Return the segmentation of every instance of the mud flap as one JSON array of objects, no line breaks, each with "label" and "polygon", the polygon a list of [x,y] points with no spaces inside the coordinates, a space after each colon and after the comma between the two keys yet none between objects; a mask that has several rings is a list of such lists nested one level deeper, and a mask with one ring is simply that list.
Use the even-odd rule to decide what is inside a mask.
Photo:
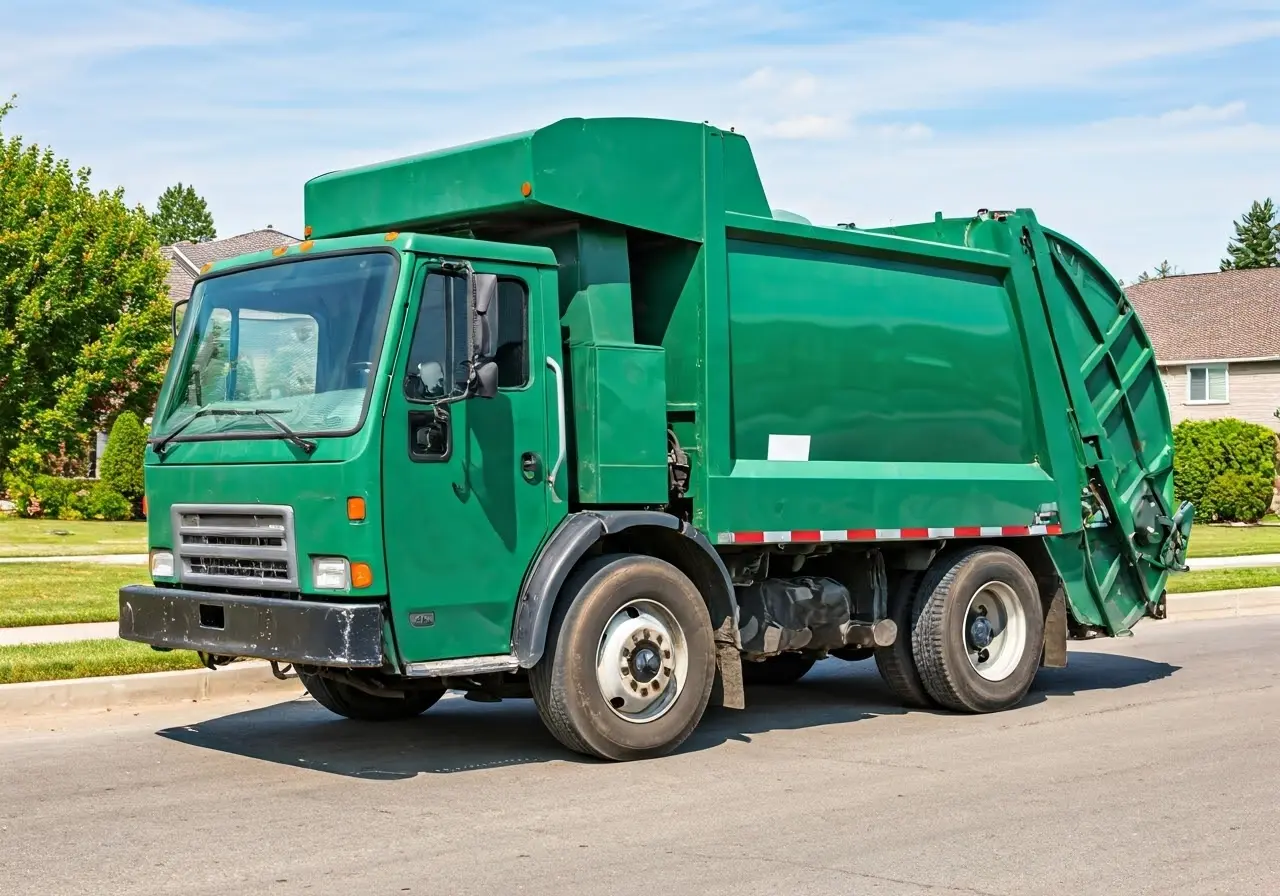
[{"label": "mud flap", "polygon": [[1068,623],[1064,589],[1060,585],[1055,591],[1047,609],[1045,621],[1043,651],[1040,665],[1044,668],[1065,668],[1068,663],[1067,651]]},{"label": "mud flap", "polygon": [[[727,635],[723,627],[716,632],[716,673],[710,701],[711,705],[740,710],[745,708],[745,694],[740,651],[730,635]],[[732,625],[732,620],[726,620],[726,625]]]}]

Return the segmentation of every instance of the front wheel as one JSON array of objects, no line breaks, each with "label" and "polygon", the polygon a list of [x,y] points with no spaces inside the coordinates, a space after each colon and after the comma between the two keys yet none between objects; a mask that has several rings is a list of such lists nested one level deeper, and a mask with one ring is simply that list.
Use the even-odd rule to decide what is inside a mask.
[{"label": "front wheel", "polygon": [[912,651],[921,682],[928,693],[940,706],[955,711],[978,713],[1000,711],[1019,704],[1028,691],[1038,669],[1044,638],[1044,617],[1036,581],[1020,557],[1004,548],[974,547],[941,559],[927,576],[915,599]]},{"label": "front wheel", "polygon": [[565,747],[580,753],[614,761],[648,758],[670,753],[692,733],[706,711],[714,679],[714,644],[710,615],[699,591],[683,573],[663,560],[639,555],[607,555],[587,561],[576,571],[560,595],[550,624],[544,656],[530,671],[530,686],[543,723]]},{"label": "front wheel", "polygon": [[331,712],[353,720],[379,722],[402,720],[418,716],[435,704],[444,694],[443,690],[421,690],[409,691],[402,697],[373,695],[360,690],[346,683],[315,674],[298,671],[299,679],[311,697]]}]

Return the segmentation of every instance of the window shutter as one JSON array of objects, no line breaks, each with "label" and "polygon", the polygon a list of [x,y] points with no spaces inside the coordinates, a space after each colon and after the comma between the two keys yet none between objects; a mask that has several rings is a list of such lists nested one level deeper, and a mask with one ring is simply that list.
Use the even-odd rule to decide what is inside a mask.
[{"label": "window shutter", "polygon": [[1227,383],[1227,366],[1215,366],[1206,368],[1207,386],[1207,400],[1225,402],[1228,396]]},{"label": "window shutter", "polygon": [[1188,397],[1191,402],[1201,402],[1207,400],[1207,369],[1203,367],[1192,367],[1188,369],[1189,381]]}]

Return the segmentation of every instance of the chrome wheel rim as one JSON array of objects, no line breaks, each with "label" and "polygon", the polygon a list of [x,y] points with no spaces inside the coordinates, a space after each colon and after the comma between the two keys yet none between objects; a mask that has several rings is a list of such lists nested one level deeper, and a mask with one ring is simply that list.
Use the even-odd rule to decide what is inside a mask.
[{"label": "chrome wheel rim", "polygon": [[663,717],[679,697],[688,673],[688,653],[686,640],[680,625],[666,608],[652,600],[638,599],[626,604],[612,616],[599,641],[596,662],[597,682],[604,700],[614,714],[630,722],[647,723]]},{"label": "chrome wheel rim", "polygon": [[984,679],[994,682],[1001,681],[1010,676],[1018,666],[1026,649],[1028,625],[1025,611],[1013,588],[1006,583],[993,581],[980,587],[970,600],[963,619],[965,645],[970,665]]}]

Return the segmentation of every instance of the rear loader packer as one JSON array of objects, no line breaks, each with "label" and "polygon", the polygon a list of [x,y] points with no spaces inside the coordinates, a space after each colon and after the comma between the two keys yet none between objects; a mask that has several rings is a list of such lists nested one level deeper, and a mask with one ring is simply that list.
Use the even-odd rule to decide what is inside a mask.
[{"label": "rear loader packer", "polygon": [[1142,616],[1163,616],[1167,574],[1183,566],[1194,511],[1173,503],[1171,423],[1150,342],[1118,283],[1085,250],[1019,209],[878,230],[819,227],[771,210],[745,138],[707,125],[642,119],[570,119],[524,134],[317,177],[305,185],[305,241],[217,263],[202,273],[176,327],[175,350],[156,409],[146,463],[152,581],[120,590],[120,636],[160,648],[197,650],[211,668],[243,656],[292,668],[318,703],[350,719],[383,720],[419,715],[452,689],[480,700],[531,695],[547,727],[569,749],[617,761],[669,753],[695,729],[711,701],[741,709],[754,684],[791,684],[821,659],[873,660],[896,696],[907,705],[986,713],[1018,705],[1040,667],[1065,666],[1068,639],[1126,635]]}]

